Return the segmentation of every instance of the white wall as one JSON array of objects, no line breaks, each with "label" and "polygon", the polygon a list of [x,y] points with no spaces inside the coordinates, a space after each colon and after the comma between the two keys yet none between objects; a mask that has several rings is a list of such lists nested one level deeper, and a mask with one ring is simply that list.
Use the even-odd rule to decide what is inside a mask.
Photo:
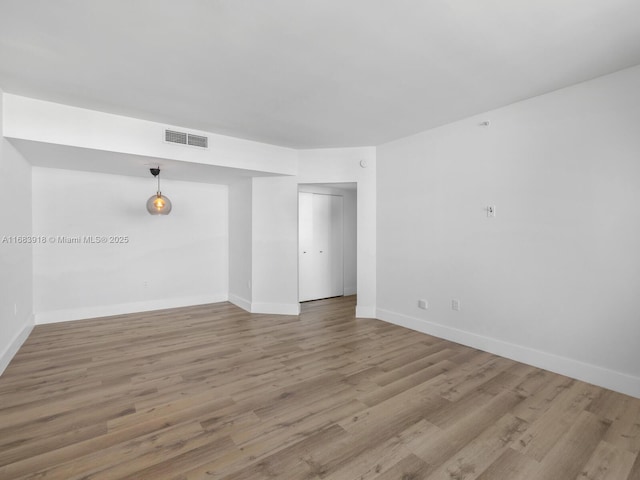
[{"label": "white wall", "polygon": [[[640,66],[626,70],[378,147],[378,244],[378,317],[631,394],[640,395],[640,103]],[[485,206],[496,205],[496,218],[487,218]],[[451,311],[451,299],[461,299],[461,312]],[[428,299],[429,310],[417,309],[417,299]],[[492,122],[489,127],[478,126],[484,120]]]},{"label": "white wall", "polygon": [[252,295],[251,291],[252,271],[252,241],[253,237],[252,210],[252,178],[247,178],[229,185],[229,300],[247,311],[251,311]]},{"label": "white wall", "polygon": [[357,190],[347,190],[343,192],[344,204],[344,295],[350,295],[357,294]]},{"label": "white wall", "polygon": [[[31,167],[19,153],[3,137],[3,116],[0,115],[0,284],[0,374],[4,370],[30,332],[33,324],[32,295],[32,246],[27,243],[23,244],[11,243],[12,239],[3,237],[22,236],[30,236],[32,231],[31,202]],[[2,111],[2,91],[0,91],[0,111]]]},{"label": "white wall", "polygon": [[104,236],[128,236],[128,243],[87,244],[66,244],[49,242],[34,246],[34,306],[37,323],[59,321],[222,301],[228,298],[228,192],[226,186],[174,181],[162,178],[162,192],[172,200],[173,210],[169,216],[151,216],[146,212],[145,202],[156,190],[154,178],[142,178],[33,167],[33,234],[49,237]]},{"label": "white wall", "polygon": [[252,202],[253,243],[252,256],[252,312],[297,315],[299,311],[298,292],[297,244],[298,228],[297,206],[298,194],[296,177],[253,177]]},{"label": "white wall", "polygon": [[[358,148],[322,149],[304,150],[299,151],[299,161],[297,182],[302,183],[330,183],[357,182],[357,302],[356,313],[357,317],[376,317],[376,147],[363,147]],[[367,167],[363,168],[360,164],[361,159],[367,161]]]},{"label": "white wall", "polygon": [[322,184],[301,184],[299,187],[299,192],[317,193],[322,194],[338,195],[343,197],[343,235],[344,295],[355,295],[357,292],[357,190],[353,189],[323,186]]}]

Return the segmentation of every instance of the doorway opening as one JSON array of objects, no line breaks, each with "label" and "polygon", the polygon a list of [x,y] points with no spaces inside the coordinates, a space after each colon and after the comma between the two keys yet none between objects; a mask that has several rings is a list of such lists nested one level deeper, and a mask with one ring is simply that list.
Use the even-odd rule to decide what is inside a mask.
[{"label": "doorway opening", "polygon": [[357,291],[357,183],[299,184],[298,225],[298,293],[300,302],[304,302],[334,297],[355,295]]}]

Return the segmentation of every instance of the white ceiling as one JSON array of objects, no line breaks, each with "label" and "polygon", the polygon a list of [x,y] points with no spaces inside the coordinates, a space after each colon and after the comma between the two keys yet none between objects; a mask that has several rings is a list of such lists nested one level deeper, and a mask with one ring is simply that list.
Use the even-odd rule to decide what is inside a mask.
[{"label": "white ceiling", "polygon": [[217,133],[298,148],[375,145],[640,63],[640,0],[90,0],[0,0],[0,86],[7,92]]}]

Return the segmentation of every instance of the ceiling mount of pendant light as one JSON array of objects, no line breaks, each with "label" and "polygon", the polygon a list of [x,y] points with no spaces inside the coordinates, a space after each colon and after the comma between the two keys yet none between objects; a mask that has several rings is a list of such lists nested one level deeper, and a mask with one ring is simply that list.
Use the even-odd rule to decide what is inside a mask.
[{"label": "ceiling mount of pendant light", "polygon": [[146,204],[147,211],[152,215],[167,215],[171,212],[172,206],[171,201],[166,197],[161,194],[160,185],[160,170],[159,166],[155,168],[150,168],[150,172],[153,176],[157,178],[158,184],[157,189],[157,193],[149,198]]}]

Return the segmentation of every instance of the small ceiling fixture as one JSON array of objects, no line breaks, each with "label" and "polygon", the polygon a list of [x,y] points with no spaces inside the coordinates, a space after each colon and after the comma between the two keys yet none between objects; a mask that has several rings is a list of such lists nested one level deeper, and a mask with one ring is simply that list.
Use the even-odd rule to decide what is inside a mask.
[{"label": "small ceiling fixture", "polygon": [[160,187],[160,168],[158,167],[156,168],[150,168],[150,173],[158,179],[157,193],[149,198],[146,204],[147,211],[152,215],[167,215],[171,212],[172,206],[171,201],[166,197],[161,194]]}]

